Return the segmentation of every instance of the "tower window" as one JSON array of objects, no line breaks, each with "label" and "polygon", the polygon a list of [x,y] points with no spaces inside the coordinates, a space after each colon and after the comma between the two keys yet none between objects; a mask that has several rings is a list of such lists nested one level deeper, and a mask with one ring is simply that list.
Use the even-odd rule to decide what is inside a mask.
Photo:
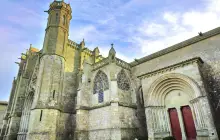
[{"label": "tower window", "polygon": [[56,24],[58,21],[58,13],[56,13]]},{"label": "tower window", "polygon": [[67,16],[63,15],[63,25],[67,24],[66,23],[66,17]]},{"label": "tower window", "polygon": [[55,96],[55,90],[53,90],[53,100]]}]

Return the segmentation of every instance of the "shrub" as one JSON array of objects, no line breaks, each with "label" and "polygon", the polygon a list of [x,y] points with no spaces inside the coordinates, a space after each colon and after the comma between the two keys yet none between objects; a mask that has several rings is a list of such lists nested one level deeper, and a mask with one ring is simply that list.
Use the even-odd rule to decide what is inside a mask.
[{"label": "shrub", "polygon": [[169,136],[164,138],[162,139],[164,140],[176,140],[173,136]]}]

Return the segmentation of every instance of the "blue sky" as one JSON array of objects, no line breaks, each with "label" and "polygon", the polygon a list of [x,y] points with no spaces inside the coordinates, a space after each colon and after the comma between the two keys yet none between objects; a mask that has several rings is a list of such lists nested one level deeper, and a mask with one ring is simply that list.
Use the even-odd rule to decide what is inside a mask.
[{"label": "blue sky", "polygon": [[[110,48],[110,44],[113,43],[117,53],[116,56],[129,62],[130,62],[135,58],[139,58],[153,53],[157,51],[184,40],[197,35],[200,31],[204,32],[220,26],[220,0],[133,0],[65,0],[72,5],[72,17],[70,31],[70,39],[79,43],[85,37],[86,46],[91,49],[95,48],[97,45],[100,49],[101,53],[105,56],[107,55]],[[48,10],[49,4],[54,0],[1,0],[1,6],[0,35],[1,39],[0,44],[1,49],[0,54],[0,100],[8,100],[13,79],[17,75],[18,67],[14,62],[19,61],[20,54],[28,49],[30,44],[40,49],[42,48],[43,41],[47,18],[47,13],[42,12]]]}]

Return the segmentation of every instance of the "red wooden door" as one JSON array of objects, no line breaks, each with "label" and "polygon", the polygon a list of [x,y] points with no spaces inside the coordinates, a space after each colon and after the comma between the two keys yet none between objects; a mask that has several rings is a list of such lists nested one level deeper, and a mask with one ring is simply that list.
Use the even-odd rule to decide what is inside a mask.
[{"label": "red wooden door", "polygon": [[170,122],[171,124],[172,134],[175,138],[177,140],[182,140],[181,130],[179,121],[178,116],[177,110],[174,108],[170,109],[169,110]]},{"label": "red wooden door", "polygon": [[184,123],[185,129],[187,140],[195,140],[196,138],[196,132],[195,125],[193,119],[192,113],[190,107],[188,106],[184,106],[183,108],[182,106],[182,110],[181,108]]}]

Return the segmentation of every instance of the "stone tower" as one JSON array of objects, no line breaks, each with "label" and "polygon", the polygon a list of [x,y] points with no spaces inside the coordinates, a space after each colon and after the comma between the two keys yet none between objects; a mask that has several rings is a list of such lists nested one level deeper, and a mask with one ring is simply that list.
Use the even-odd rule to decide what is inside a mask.
[{"label": "stone tower", "polygon": [[48,23],[46,29],[45,37],[44,41],[43,50],[40,59],[39,70],[37,78],[36,89],[32,106],[30,119],[29,124],[29,128],[27,138],[29,140],[33,140],[48,139],[52,140],[59,139],[59,135],[63,135],[63,131],[59,129],[61,119],[65,119],[63,110],[63,104],[62,99],[64,92],[64,86],[65,52],[68,41],[69,28],[69,24],[71,19],[71,9],[70,5],[62,1],[55,1],[49,5],[50,7],[48,11],[45,11],[49,13]]},{"label": "stone tower", "polygon": [[54,54],[65,57],[64,56],[65,50],[65,47],[68,41],[69,27],[70,21],[72,17],[71,14],[71,9],[70,5],[63,2],[63,0],[61,1],[57,1],[55,0],[54,2],[50,4],[50,9],[47,11],[49,15],[48,20],[48,24],[47,24],[45,37],[43,49],[43,53],[46,54],[50,54],[50,55]]}]

